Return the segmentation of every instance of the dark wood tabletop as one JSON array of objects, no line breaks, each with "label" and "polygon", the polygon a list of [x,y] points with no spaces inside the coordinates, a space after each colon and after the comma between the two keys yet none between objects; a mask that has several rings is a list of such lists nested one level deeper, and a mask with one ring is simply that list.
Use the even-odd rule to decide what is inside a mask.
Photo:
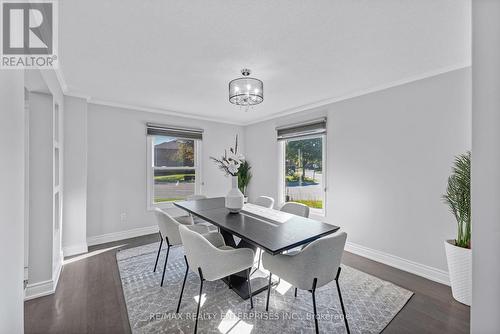
[{"label": "dark wood tabletop", "polygon": [[225,207],[225,199],[222,197],[190,201],[174,202],[176,206],[215,225],[255,246],[263,249],[270,254],[275,255],[294,248],[311,242],[319,238],[337,231],[340,227],[310,219],[293,215],[288,215],[285,221],[277,221],[272,219],[276,215],[283,215],[275,210],[262,208],[258,213],[243,211],[239,213],[230,213]]}]

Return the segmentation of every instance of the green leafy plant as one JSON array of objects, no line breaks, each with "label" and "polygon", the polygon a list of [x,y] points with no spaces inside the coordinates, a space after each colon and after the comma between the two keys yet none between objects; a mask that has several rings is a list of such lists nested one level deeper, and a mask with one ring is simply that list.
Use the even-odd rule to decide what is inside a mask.
[{"label": "green leafy plant", "polygon": [[457,237],[455,241],[455,246],[466,248],[470,248],[471,236],[471,222],[470,189],[470,176],[471,154],[469,150],[467,153],[459,155],[455,159],[451,175],[448,179],[448,183],[446,192],[442,197],[444,202],[448,205],[458,224],[458,230]]},{"label": "green leafy plant", "polygon": [[155,183],[166,183],[187,182],[194,182],[195,174],[173,174],[175,175],[156,176],[154,177]]},{"label": "green leafy plant", "polygon": [[[299,182],[302,176],[300,173],[296,173],[292,175],[286,175],[285,178],[287,182]],[[304,182],[309,183],[316,183],[314,179],[310,177],[305,177],[301,180]]]},{"label": "green leafy plant", "polygon": [[246,196],[247,187],[250,182],[251,178],[252,178],[251,167],[247,160],[243,160],[238,170],[238,187],[242,193]]}]

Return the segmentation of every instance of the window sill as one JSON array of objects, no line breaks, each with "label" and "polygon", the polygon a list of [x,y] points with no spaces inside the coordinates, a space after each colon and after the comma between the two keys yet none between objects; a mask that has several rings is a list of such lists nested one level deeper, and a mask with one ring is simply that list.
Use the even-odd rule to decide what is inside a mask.
[{"label": "window sill", "polygon": [[149,211],[153,211],[157,208],[164,209],[168,209],[175,208],[175,205],[172,203],[174,202],[159,202],[161,203],[149,204],[147,210]]},{"label": "window sill", "polygon": [[175,217],[185,216],[189,214],[185,211],[177,207],[172,203],[174,202],[163,202],[165,203],[160,203],[152,205],[151,205],[146,209],[149,211],[153,211],[157,208],[158,208],[167,212],[172,216]]}]

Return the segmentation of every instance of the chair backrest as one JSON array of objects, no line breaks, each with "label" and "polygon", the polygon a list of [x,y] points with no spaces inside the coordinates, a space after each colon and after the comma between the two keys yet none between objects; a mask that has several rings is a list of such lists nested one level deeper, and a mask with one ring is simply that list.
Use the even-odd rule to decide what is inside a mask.
[{"label": "chair backrest", "polygon": [[292,214],[308,218],[309,216],[309,207],[301,203],[293,202],[287,202],[281,207],[280,211],[286,212]]},{"label": "chair backrest", "polygon": [[155,213],[160,232],[163,238],[168,238],[170,245],[178,245],[182,243],[179,232],[179,227],[181,224],[174,218],[166,212],[158,208],[155,208]]},{"label": "chair backrest", "polygon": [[197,267],[202,268],[203,274],[210,281],[212,276],[217,275],[217,269],[213,262],[215,257],[214,255],[218,249],[214,246],[204,237],[200,234],[187,228],[188,227],[180,225],[179,232],[181,237],[187,259],[190,267],[192,271],[198,274]]},{"label": "chair backrest", "polygon": [[274,199],[272,197],[264,196],[260,196],[255,200],[254,204],[257,205],[268,208],[273,208],[274,203]]},{"label": "chair backrest", "polygon": [[298,254],[294,255],[294,267],[301,271],[295,275],[295,283],[298,288],[306,290],[311,289],[314,278],[317,278],[317,287],[320,287],[330,282],[335,278],[338,269],[340,265],[347,237],[346,232],[337,232],[337,233],[315,240],[304,248]]},{"label": "chair backrest", "polygon": [[205,199],[208,197],[204,195],[191,195],[186,198],[187,201],[192,201],[196,200]]}]

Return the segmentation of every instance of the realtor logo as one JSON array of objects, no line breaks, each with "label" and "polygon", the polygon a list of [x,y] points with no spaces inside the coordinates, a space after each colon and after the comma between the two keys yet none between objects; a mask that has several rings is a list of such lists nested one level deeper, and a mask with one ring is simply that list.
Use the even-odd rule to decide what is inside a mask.
[{"label": "realtor logo", "polygon": [[57,3],[53,1],[42,0],[42,1],[27,2],[0,0],[2,21],[1,28],[1,45],[2,51],[1,55],[0,68],[12,68],[16,69],[23,68],[55,68],[57,65]]}]

